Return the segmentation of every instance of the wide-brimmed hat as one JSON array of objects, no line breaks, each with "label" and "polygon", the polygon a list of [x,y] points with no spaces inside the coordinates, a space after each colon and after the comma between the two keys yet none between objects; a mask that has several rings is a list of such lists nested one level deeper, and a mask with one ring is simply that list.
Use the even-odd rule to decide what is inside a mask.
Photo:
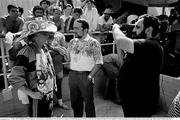
[{"label": "wide-brimmed hat", "polygon": [[113,13],[111,9],[110,8],[106,8],[103,13],[104,14],[112,14]]},{"label": "wide-brimmed hat", "polygon": [[29,36],[30,35],[35,34],[41,32],[46,32],[55,33],[57,30],[57,28],[53,22],[46,20],[41,17],[37,18],[34,19],[36,20],[31,20],[24,23],[22,32],[20,38],[19,36],[19,40],[20,40]]}]

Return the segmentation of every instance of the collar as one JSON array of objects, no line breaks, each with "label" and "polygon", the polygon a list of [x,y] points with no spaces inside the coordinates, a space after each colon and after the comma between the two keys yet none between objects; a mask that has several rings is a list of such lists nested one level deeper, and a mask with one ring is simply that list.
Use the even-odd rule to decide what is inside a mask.
[{"label": "collar", "polygon": [[91,38],[90,37],[88,33],[87,36],[83,39],[86,41],[87,41]]}]

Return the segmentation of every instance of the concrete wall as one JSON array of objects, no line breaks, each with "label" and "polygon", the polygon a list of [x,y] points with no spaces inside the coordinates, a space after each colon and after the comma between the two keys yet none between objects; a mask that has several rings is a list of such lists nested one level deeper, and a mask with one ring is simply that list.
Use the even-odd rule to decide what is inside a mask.
[{"label": "concrete wall", "polygon": [[160,98],[161,104],[163,108],[163,110],[168,111],[170,105],[174,98],[177,94],[180,89],[180,78],[177,78],[165,75],[161,75],[160,78]]}]

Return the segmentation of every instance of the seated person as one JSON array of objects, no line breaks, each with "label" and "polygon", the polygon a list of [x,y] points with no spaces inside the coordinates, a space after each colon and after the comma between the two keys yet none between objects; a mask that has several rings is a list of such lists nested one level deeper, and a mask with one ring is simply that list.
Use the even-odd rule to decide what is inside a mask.
[{"label": "seated person", "polygon": [[45,15],[47,19],[49,19],[48,10],[48,9],[50,5],[50,1],[48,0],[41,0],[39,4],[44,10],[44,15]]},{"label": "seated person", "polygon": [[60,17],[63,19],[64,23],[68,17],[71,16],[72,8],[73,7],[69,4],[67,4],[66,6],[65,4],[63,11],[63,15]]},{"label": "seated person", "polygon": [[100,16],[98,22],[96,30],[99,31],[103,32],[106,31],[111,31],[112,30],[113,18],[111,16],[112,12],[111,8],[109,8],[107,7],[104,11],[102,16]]},{"label": "seated person", "polygon": [[84,8],[84,15],[83,13],[82,18],[84,18],[89,24],[89,31],[92,32],[90,31],[95,31],[97,27],[97,24],[99,16],[98,12],[94,4],[95,4],[94,0],[86,0],[86,4]]},{"label": "seated person", "polygon": [[74,22],[76,19],[80,18],[83,12],[81,8],[74,8],[72,16],[70,16],[66,19],[65,24],[65,32],[73,32],[73,28]]},{"label": "seated person", "polygon": [[25,20],[25,21],[34,20],[35,20],[35,18],[39,17],[43,17],[44,15],[44,10],[41,6],[37,5],[35,7],[34,5],[32,12],[32,16],[28,16]]},{"label": "seated person", "polygon": [[59,32],[64,32],[64,22],[62,18],[59,17],[62,15],[62,11],[60,7],[55,7],[53,10],[53,14],[52,18],[49,19],[54,22],[57,27]]},{"label": "seated person", "polygon": [[16,33],[22,30],[23,24],[24,24],[24,20],[20,17],[19,16],[18,11],[18,7],[14,5],[8,5],[7,7],[8,11],[8,15],[4,17],[1,17],[0,20],[0,33],[6,33],[10,32],[12,33]]}]

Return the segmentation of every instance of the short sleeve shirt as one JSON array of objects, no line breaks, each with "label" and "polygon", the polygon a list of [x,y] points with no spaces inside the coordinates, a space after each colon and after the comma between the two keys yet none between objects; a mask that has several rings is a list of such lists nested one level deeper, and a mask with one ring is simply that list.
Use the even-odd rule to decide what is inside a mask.
[{"label": "short sleeve shirt", "polygon": [[113,24],[113,20],[111,16],[110,17],[107,22],[104,20],[104,15],[103,15],[99,17],[98,22],[99,25],[108,24]]},{"label": "short sleeve shirt", "polygon": [[23,25],[24,21],[23,18],[18,17],[14,22],[10,22],[9,20],[9,16],[4,17],[0,18],[0,23],[1,25],[0,26],[4,28],[2,29],[4,29],[6,33],[9,32],[16,33],[22,30]]},{"label": "short sleeve shirt", "polygon": [[101,52],[101,48],[99,42],[95,39],[87,35],[87,37],[82,41],[76,38],[70,41],[69,51],[71,60],[70,64],[70,68],[73,70],[80,71],[91,71],[95,64],[103,64],[102,54]]}]

